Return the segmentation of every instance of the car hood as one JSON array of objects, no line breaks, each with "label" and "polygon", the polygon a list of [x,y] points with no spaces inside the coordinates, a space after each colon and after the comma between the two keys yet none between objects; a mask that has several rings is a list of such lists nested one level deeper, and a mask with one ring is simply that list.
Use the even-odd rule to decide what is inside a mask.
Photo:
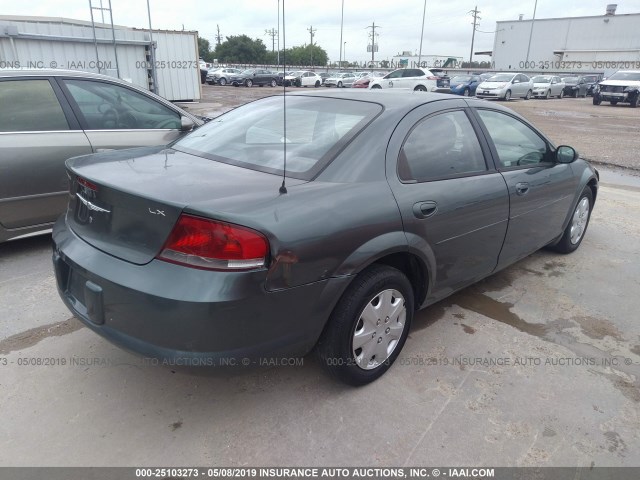
[{"label": "car hood", "polygon": [[[185,153],[166,147],[147,147],[72,158],[66,162],[71,183],[67,222],[76,234],[95,247],[121,259],[137,264],[146,264],[157,255],[180,215],[184,211],[199,215],[227,220],[229,216],[237,219],[241,212],[278,197],[282,180],[281,176],[243,168]],[[294,186],[307,182],[287,177],[287,185]],[[81,186],[83,180],[95,186],[95,190]]]},{"label": "car hood", "polygon": [[485,81],[480,84],[479,87],[488,88],[500,88],[505,86],[509,84],[509,82],[489,82]]},{"label": "car hood", "polygon": [[536,87],[547,87],[551,86],[551,83],[550,83],[544,82],[546,83],[533,83],[533,86]]},{"label": "car hood", "polygon": [[599,85],[614,86],[620,86],[625,87],[627,86],[640,87],[640,81],[610,80],[607,80],[600,82]]}]

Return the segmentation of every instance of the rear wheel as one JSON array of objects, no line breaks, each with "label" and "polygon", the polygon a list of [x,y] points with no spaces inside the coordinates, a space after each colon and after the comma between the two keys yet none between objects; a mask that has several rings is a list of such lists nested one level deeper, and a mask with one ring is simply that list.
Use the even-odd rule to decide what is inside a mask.
[{"label": "rear wheel", "polygon": [[276,87],[277,85],[277,81],[274,79],[272,79],[270,83],[271,88],[272,87]]},{"label": "rear wheel", "polygon": [[379,85],[377,84],[375,85],[374,85],[370,88],[375,89],[379,89],[383,88]]},{"label": "rear wheel", "polygon": [[253,81],[251,79],[247,79],[245,83],[245,86],[248,87],[252,87],[253,85]]},{"label": "rear wheel", "polygon": [[227,84],[227,80],[223,77],[219,79],[218,82],[221,86],[225,86]]},{"label": "rear wheel", "polygon": [[428,89],[424,86],[422,85],[417,85],[414,89],[414,91],[426,92],[427,90]]},{"label": "rear wheel", "polygon": [[551,248],[561,253],[570,253],[576,250],[580,245],[583,239],[587,229],[593,204],[593,195],[590,187],[586,187],[581,194],[572,216],[559,242]]},{"label": "rear wheel", "polygon": [[413,315],[413,290],[407,277],[397,269],[384,265],[372,265],[359,274],[345,292],[336,306],[322,335],[316,350],[323,366],[333,375],[344,382],[353,385],[363,385],[374,381],[386,372],[399,354],[406,340]]}]

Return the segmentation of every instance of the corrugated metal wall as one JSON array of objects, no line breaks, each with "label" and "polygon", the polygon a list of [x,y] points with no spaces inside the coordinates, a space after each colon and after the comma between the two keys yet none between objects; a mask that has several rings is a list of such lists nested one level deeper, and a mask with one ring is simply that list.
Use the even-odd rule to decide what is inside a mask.
[{"label": "corrugated metal wall", "polygon": [[[110,27],[96,23],[96,37],[98,41],[97,59],[91,22],[58,18],[0,16],[0,68],[52,68],[88,71],[117,77],[116,59]],[[158,93],[169,100],[199,100],[201,96],[200,76],[198,65],[197,32],[181,32],[153,31],[153,40],[157,43],[156,58]],[[121,78],[145,88],[150,88],[147,59],[150,39],[148,31],[115,26],[117,61]]]},{"label": "corrugated metal wall", "polygon": [[[497,22],[494,42],[493,59],[496,69],[503,70],[540,71],[540,66],[547,70],[592,71],[612,70],[602,66],[601,61],[609,64],[620,63],[623,69],[637,69],[640,61],[640,40],[637,32],[640,24],[640,14],[625,14],[588,17],[545,19],[534,20],[532,29],[532,21],[507,21]],[[527,63],[527,51],[531,34],[531,45]],[[630,68],[624,68],[625,62],[630,62]]]}]

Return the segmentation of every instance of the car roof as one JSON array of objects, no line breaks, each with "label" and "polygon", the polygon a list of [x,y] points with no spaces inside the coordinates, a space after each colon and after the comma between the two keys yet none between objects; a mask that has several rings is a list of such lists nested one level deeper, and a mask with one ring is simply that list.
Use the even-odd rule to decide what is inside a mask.
[{"label": "car roof", "polygon": [[89,72],[75,70],[53,69],[40,69],[36,70],[18,69],[14,70],[9,69],[5,70],[0,70],[0,77],[23,77],[27,76],[34,77],[48,76],[46,77],[54,76],[77,77],[88,78],[103,79],[122,82],[122,80],[111,76]]}]

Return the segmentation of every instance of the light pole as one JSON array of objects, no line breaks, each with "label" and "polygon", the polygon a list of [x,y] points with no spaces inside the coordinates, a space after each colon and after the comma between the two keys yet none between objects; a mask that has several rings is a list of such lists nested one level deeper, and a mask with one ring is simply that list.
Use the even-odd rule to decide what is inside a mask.
[{"label": "light pole", "polygon": [[340,42],[340,52],[339,69],[341,72],[342,65],[342,61],[343,33],[343,29],[344,9],[344,0],[342,0],[342,6],[341,21]]},{"label": "light pole", "polygon": [[534,25],[537,6],[537,0],[535,0],[534,9],[530,32],[527,50],[526,58],[525,62],[525,66],[528,70],[528,66],[530,50]]},{"label": "light pole", "polygon": [[277,70],[279,71],[280,59],[280,44],[279,40],[280,34],[279,36],[280,22],[280,0],[278,0],[278,9],[277,7],[278,13],[278,18],[277,23],[278,21],[277,30],[277,34],[278,40],[277,44],[278,48],[277,53],[277,66],[278,66]]},{"label": "light pole", "polygon": [[418,64],[418,68],[420,68],[422,49],[423,41],[424,29],[424,25],[426,13],[426,0],[424,2],[423,14],[422,25],[420,43],[419,53]]},{"label": "light pole", "polygon": [[346,63],[346,43],[348,42],[344,41],[343,46],[344,60]]}]

